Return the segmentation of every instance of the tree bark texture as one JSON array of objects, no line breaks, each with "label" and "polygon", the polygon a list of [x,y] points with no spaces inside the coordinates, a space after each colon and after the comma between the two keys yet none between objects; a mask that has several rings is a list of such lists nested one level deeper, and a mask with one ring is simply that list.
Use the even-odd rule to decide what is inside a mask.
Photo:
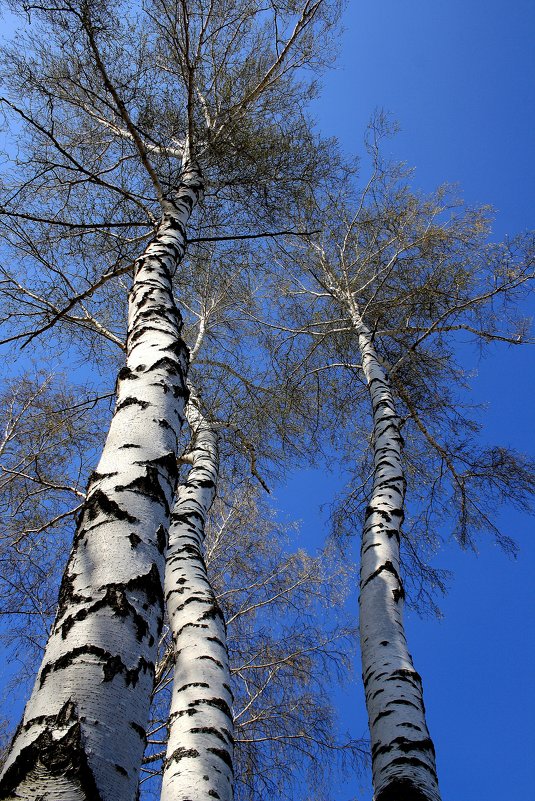
[{"label": "tree bark texture", "polygon": [[406,482],[404,474],[401,451],[400,420],[395,408],[390,382],[377,356],[372,337],[363,322],[357,309],[351,305],[352,322],[357,333],[363,369],[371,397],[373,416],[374,479],[371,498],[366,510],[361,549],[360,602],[360,631],[363,674],[371,739],[374,801],[440,801],[433,744],[426,725],[421,678],[415,670],[407,646],[403,622],[404,589],[400,575],[400,531],[403,520]]},{"label": "tree bark texture", "polygon": [[187,349],[180,336],[182,322],[172,294],[171,277],[185,251],[185,226],[203,188],[198,170],[192,166],[185,169],[182,182],[173,199],[164,201],[161,221],[155,236],[134,266],[134,279],[130,297],[126,364],[118,374],[116,407],[99,464],[89,481],[86,501],[79,517],[73,547],[61,584],[58,609],[36,682],[13,741],[0,783],[0,798],[60,801],[131,801],[136,797],[139,771],[144,748],[157,644],[162,625],[164,556],[170,515],[177,479],[177,447],[186,396]]},{"label": "tree bark texture", "polygon": [[180,486],[171,520],[165,578],[165,595],[175,654],[174,678],[169,723],[169,736],[163,778],[161,801],[209,801],[216,799],[231,801],[233,792],[233,741],[232,700],[225,625],[222,613],[209,581],[203,557],[203,547],[206,517],[215,497],[218,473],[217,436],[210,424],[202,417],[196,399],[193,395],[187,407],[187,416],[193,432],[193,445],[190,454],[192,465],[186,482]]}]

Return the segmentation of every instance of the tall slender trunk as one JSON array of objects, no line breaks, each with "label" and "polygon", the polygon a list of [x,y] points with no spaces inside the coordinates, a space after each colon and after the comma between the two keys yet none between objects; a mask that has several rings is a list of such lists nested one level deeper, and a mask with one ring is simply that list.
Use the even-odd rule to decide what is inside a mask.
[{"label": "tall slender trunk", "polygon": [[360,631],[363,674],[371,738],[374,801],[440,801],[436,771],[434,747],[426,725],[421,678],[415,670],[407,646],[403,622],[403,605],[404,593],[400,572],[400,531],[404,516],[405,480],[401,452],[400,420],[395,408],[390,382],[378,358],[372,339],[355,305],[351,301],[350,308],[353,324],[357,333],[363,369],[371,397],[373,420],[374,477],[371,498],[366,510],[361,549],[360,603]]},{"label": "tall slender trunk", "polygon": [[186,394],[187,349],[180,337],[182,319],[173,299],[171,277],[185,250],[185,226],[203,188],[198,170],[190,165],[173,200],[164,201],[161,221],[155,237],[135,264],[133,286],[129,299],[129,317],[126,364],[118,374],[116,407],[98,468],[90,477],[86,501],[80,515],[71,555],[61,584],[58,610],[32,694],[12,744],[0,783],[0,798],[49,799],[53,801],[129,801],[136,796],[152,687],[157,643],[162,624],[164,555],[170,514],[176,483],[177,442]]},{"label": "tall slender trunk", "polygon": [[165,594],[175,654],[174,680],[169,722],[169,736],[163,778],[161,801],[211,801],[215,799],[231,801],[233,781],[233,725],[231,708],[232,700],[225,625],[219,605],[209,582],[203,556],[206,517],[215,497],[218,472],[217,435],[200,413],[197,401],[192,394],[186,412],[193,432],[193,443],[190,455],[192,466],[186,482],[179,489],[171,520],[165,578]]}]

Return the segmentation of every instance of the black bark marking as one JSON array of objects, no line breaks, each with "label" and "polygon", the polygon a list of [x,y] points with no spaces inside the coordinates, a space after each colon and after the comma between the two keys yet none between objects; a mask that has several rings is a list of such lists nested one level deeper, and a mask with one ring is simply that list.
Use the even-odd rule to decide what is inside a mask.
[{"label": "black bark marking", "polygon": [[191,682],[181,686],[176,692],[181,692],[191,687],[197,687],[206,688],[208,689],[210,685],[208,683],[202,682]]},{"label": "black bark marking", "polygon": [[128,538],[130,542],[131,546],[131,547],[135,549],[142,541],[142,538],[134,532],[133,532],[129,534]]},{"label": "black bark marking", "polygon": [[153,330],[152,326],[137,326],[136,324],[135,330],[133,330],[129,336],[129,348],[131,349],[132,344],[142,337],[144,334]]},{"label": "black bark marking", "polygon": [[[181,595],[188,589],[185,587],[180,587],[168,591],[166,595],[166,601],[168,601],[171,596],[175,594],[180,595]],[[176,609],[173,613],[173,617],[177,614]]]},{"label": "black bark marking", "polygon": [[173,713],[169,716],[169,722],[171,723],[174,719],[182,717],[184,715],[193,716],[199,714],[199,710],[194,708],[190,708],[185,710],[181,710]]},{"label": "black bark marking", "polygon": [[374,513],[379,515],[389,523],[391,519],[391,514],[385,510],[376,508],[370,505],[366,507],[365,514],[365,521]]},{"label": "black bark marking", "polygon": [[118,374],[117,379],[116,388],[119,381],[132,380],[137,380],[140,376],[130,368],[125,365],[120,370]]},{"label": "black bark marking", "polygon": [[[46,769],[50,776],[66,778],[79,787],[86,798],[92,801],[101,801],[101,797],[85,753],[80,721],[78,717],[75,704],[69,699],[61,708],[57,715],[46,716],[48,725],[31,744],[22,749],[14,762],[6,771],[0,783],[0,799],[6,799],[10,797],[23,797],[21,793],[24,781],[31,778],[33,771],[38,767]],[[70,725],[63,736],[57,737],[58,728]]]},{"label": "black bark marking", "polygon": [[228,751],[223,749],[215,748],[207,748],[208,752],[212,753],[223,761],[230,769],[233,774],[234,772],[233,763],[230,755]]},{"label": "black bark marking", "polygon": [[412,740],[402,736],[398,736],[389,743],[384,745],[376,744],[372,749],[372,757],[375,758],[376,756],[394,751],[400,751],[404,753],[417,752],[430,752],[435,756],[435,749],[432,740],[428,737],[421,740]]},{"label": "black bark marking", "polygon": [[394,710],[385,710],[381,712],[375,717],[375,718],[372,725],[375,726],[376,723],[381,719],[390,715],[394,713]]},{"label": "black bark marking", "polygon": [[383,533],[387,535],[390,538],[395,537],[399,544],[400,538],[400,534],[399,530],[395,529],[385,529]]},{"label": "black bark marking", "polygon": [[422,727],[418,726],[418,725],[407,722],[402,723],[404,724],[400,724],[405,728],[410,728],[421,733],[423,731]]},{"label": "black bark marking", "polygon": [[363,555],[369,551],[369,550],[374,548],[381,547],[382,543],[378,542],[379,543],[372,543],[367,545],[362,551],[362,555]]},{"label": "black bark marking", "polygon": [[156,532],[156,540],[157,548],[160,554],[164,553],[167,547],[168,541],[168,533],[166,529],[160,524]]},{"label": "black bark marking", "polygon": [[88,644],[73,649],[60,657],[56,661],[47,663],[43,668],[40,677],[40,688],[44,685],[48,675],[53,672],[65,669],[74,663],[78,657],[85,655],[92,655],[97,657],[104,674],[104,681],[110,681],[118,674],[124,674],[126,685],[136,686],[141,671],[146,673],[154,670],[154,666],[141,656],[136,667],[128,669],[118,654],[114,655],[98,646]]},{"label": "black bark marking", "polygon": [[[139,642],[148,632],[148,623],[138,612],[132,604],[127,599],[123,585],[115,584],[111,584],[106,587],[105,595],[95,602],[71,615],[67,616],[61,626],[61,635],[64,640],[68,632],[75,623],[85,620],[91,614],[93,614],[102,609],[108,608],[112,610],[114,615],[121,617],[131,616],[136,626],[136,635]],[[98,589],[102,590],[103,586]]]},{"label": "black bark marking", "polygon": [[215,790],[211,789],[208,791],[208,795],[217,799],[220,799],[220,796]]},{"label": "black bark marking", "polygon": [[[395,475],[384,479],[381,481],[375,481],[374,486],[374,494],[379,492],[383,495],[387,495],[387,497],[391,499],[392,495],[383,491],[388,488],[400,496],[401,492],[398,488],[398,484],[402,484],[405,480],[402,475]],[[379,462],[378,469],[382,463],[383,462]],[[395,468],[394,464],[389,466]]]},{"label": "black bark marking", "polygon": [[207,611],[205,611],[201,616],[200,620],[214,619],[219,619],[224,622],[223,614],[219,605],[215,600]]},{"label": "black bark marking", "polygon": [[114,518],[120,520],[124,520],[130,523],[134,524],[139,522],[137,518],[121,508],[115,501],[111,499],[101,490],[95,490],[86,501],[83,512],[87,513],[87,516],[90,521],[95,520],[100,513],[109,518]]},{"label": "black bark marking", "polygon": [[197,595],[193,595],[188,597],[181,605],[176,608],[176,613],[182,612],[184,608],[188,605],[192,603],[196,603],[208,605],[213,605],[212,599]]},{"label": "black bark marking", "polygon": [[199,752],[195,749],[187,749],[179,747],[172,753],[170,757],[165,760],[165,764],[166,768],[171,762],[178,762],[183,759],[188,758],[195,758],[199,756]]},{"label": "black bark marking", "polygon": [[[417,704],[411,701],[410,701],[403,699],[397,699],[389,702],[389,705],[397,705],[410,706],[420,711],[421,711],[421,707]],[[383,690],[379,691],[383,693]]]},{"label": "black bark marking", "polygon": [[81,603],[88,600],[85,596],[75,592],[74,588],[74,584],[78,574],[72,573],[70,571],[70,567],[68,564],[63,576],[59,592],[56,620],[59,620],[67,609],[74,603]]},{"label": "black bark marking", "polygon": [[392,590],[393,600],[394,598],[395,603],[397,603],[405,598],[405,592],[402,586],[399,586],[401,587]]},{"label": "black bark marking", "polygon": [[183,398],[185,403],[187,403],[190,394],[188,389],[184,386],[172,386],[171,388],[174,398]]},{"label": "black bark marking", "polygon": [[395,577],[399,584],[402,589],[402,583],[399,575],[397,571],[394,567],[391,561],[387,560],[385,563],[378,568],[371,574],[368,577],[361,586],[361,590],[365,588],[369,582],[385,571],[391,573]]},{"label": "black bark marking", "polygon": [[125,408],[134,405],[140,406],[142,410],[146,410],[151,404],[150,402],[130,396],[119,402],[116,408],[116,413],[121,411]]},{"label": "black bark marking", "polygon": [[176,454],[171,451],[163,455],[154,459],[134,462],[135,464],[145,466],[151,466],[155,468],[160,468],[172,478],[176,478],[178,472],[178,468]]},{"label": "black bark marking", "polygon": [[193,734],[201,733],[205,734],[209,734],[215,737],[221,741],[226,745],[230,736],[226,732],[226,736],[220,731],[214,727],[206,726],[205,727],[191,728],[190,731]]},{"label": "black bark marking", "polygon": [[231,709],[225,700],[220,698],[213,698],[209,699],[200,699],[196,701],[190,703],[187,705],[191,708],[199,705],[206,705],[214,707],[221,711],[230,718],[232,717]]},{"label": "black bark marking", "polygon": [[108,478],[118,475],[117,471],[113,471],[108,473],[100,473],[94,470],[90,475],[88,479],[86,490],[88,491],[90,486],[106,478]]},{"label": "black bark marking", "polygon": [[118,492],[130,491],[152,499],[164,506],[167,515],[170,512],[167,495],[160,483],[160,474],[157,468],[147,465],[145,476],[140,476],[130,482],[126,485],[116,485],[115,490]]},{"label": "black bark marking", "polygon": [[216,485],[215,484],[213,480],[209,480],[205,479],[207,480],[200,480],[193,482],[194,486],[207,489],[212,488]]},{"label": "black bark marking", "polygon": [[424,768],[432,775],[435,780],[437,779],[436,772],[432,766],[427,762],[423,760],[416,757],[408,757],[402,756],[396,758],[389,762],[389,766],[397,765],[401,765],[405,766],[408,765],[416,767]]},{"label": "black bark marking", "polygon": [[388,680],[397,680],[399,679],[413,681],[411,682],[418,684],[421,688],[422,682],[421,676],[417,672],[413,670],[403,669],[398,669],[393,671],[388,678]]},{"label": "black bark marking", "polygon": [[[111,584],[106,586],[111,587],[115,587],[132,593],[143,592],[147,599],[149,605],[159,604],[160,617],[163,617],[164,605],[162,582],[158,569],[154,563],[153,563],[150,569],[147,573],[134,577],[124,584]],[[104,589],[103,585],[100,589]]]},{"label": "black bark marking", "polygon": [[19,731],[23,730],[27,731],[36,725],[48,724],[54,724],[57,726],[65,726],[69,723],[78,720],[83,722],[87,719],[81,716],[77,719],[76,712],[76,706],[70,698],[64,704],[57,714],[41,715],[30,719],[25,723],[21,720],[16,730],[15,737],[18,735]]},{"label": "black bark marking", "polygon": [[137,319],[138,320],[150,321],[152,317],[157,320],[167,317],[168,318],[173,318],[176,322],[177,318],[177,312],[172,306],[161,303],[154,303],[150,308],[138,310]]},{"label": "black bark marking", "polygon": [[[185,629],[190,628],[206,628],[206,625],[200,625],[196,623],[188,622],[181,627],[177,633],[174,640],[178,640]],[[177,655],[177,657],[180,652],[179,650],[176,655]]]},{"label": "black bark marking", "polygon": [[211,661],[219,667],[223,669],[223,665],[220,661],[213,657],[209,655],[202,655],[197,658],[200,660],[207,660]]},{"label": "black bark marking", "polygon": [[145,729],[137,723],[135,721],[131,721],[129,725],[139,736],[144,742],[146,737]]},{"label": "black bark marking", "polygon": [[114,765],[115,770],[121,774],[121,775],[128,776],[128,774],[126,770],[121,766],[116,763]]},{"label": "black bark marking", "polygon": [[188,349],[186,343],[182,339],[178,338],[174,342],[162,348],[163,351],[169,352],[173,354],[179,358],[185,355],[186,357],[188,354]]},{"label": "black bark marking", "polygon": [[226,647],[222,640],[221,639],[217,637],[208,637],[207,640],[213,642],[217,643],[219,645],[224,648]]},{"label": "black bark marking", "polygon": [[169,375],[178,375],[182,376],[182,366],[179,361],[173,359],[167,356],[163,356],[151,365],[149,369],[152,371],[154,370],[161,369],[165,371]]},{"label": "black bark marking", "polygon": [[[171,516],[171,522],[181,525],[189,523],[190,518],[196,518],[203,523],[204,519],[203,517],[199,512],[195,510],[190,510],[190,511],[181,513],[173,512]],[[185,545],[183,548],[184,550],[189,547],[190,549],[194,549],[194,546],[189,545],[189,546]]]}]

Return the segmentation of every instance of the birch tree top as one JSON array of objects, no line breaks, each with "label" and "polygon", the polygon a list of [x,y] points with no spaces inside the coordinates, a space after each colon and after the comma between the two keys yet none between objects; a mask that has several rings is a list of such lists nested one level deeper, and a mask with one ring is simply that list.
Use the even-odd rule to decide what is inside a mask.
[{"label": "birch tree top", "polygon": [[[464,364],[459,335],[483,349],[491,343],[517,346],[532,342],[529,317],[522,313],[532,295],[535,272],[533,232],[520,235],[488,244],[492,215],[489,207],[469,208],[452,187],[444,185],[430,195],[411,190],[412,170],[381,155],[391,128],[385,115],[379,115],[369,128],[367,148],[372,167],[357,180],[341,186],[339,193],[320,194],[309,227],[321,218],[326,228],[316,240],[287,244],[278,262],[284,268],[273,273],[281,310],[273,326],[278,327],[284,340],[273,351],[285,371],[301,370],[305,381],[323,380],[324,399],[328,398],[324,421],[333,427],[333,439],[346,464],[353,464],[354,450],[369,447],[363,439],[361,401],[361,364],[355,342],[354,309],[358,309],[396,393],[403,430],[409,489],[418,500],[413,542],[432,542],[446,519],[462,547],[475,547],[475,533],[489,530],[506,550],[513,546],[510,537],[500,534],[494,504],[516,504],[528,510],[533,486],[533,466],[529,459],[502,446],[488,447],[478,444],[483,426],[465,393],[470,381],[470,367]],[[364,457],[351,488],[334,517],[342,529],[352,529],[359,514],[370,463]],[[344,430],[350,441],[345,447],[341,444]],[[406,541],[412,549],[412,533],[406,531]]]},{"label": "birch tree top", "polygon": [[2,63],[3,111],[11,121],[10,170],[5,173],[1,200],[6,241],[18,252],[19,274],[12,286],[13,293],[21,292],[21,269],[24,264],[33,298],[25,337],[23,323],[18,335],[24,341],[57,315],[118,342],[120,337],[104,323],[92,321],[91,306],[84,311],[77,305],[97,293],[107,304],[117,291],[117,276],[129,271],[142,243],[153,234],[160,200],[176,186],[186,145],[196,158],[205,178],[204,207],[189,238],[258,234],[292,226],[291,213],[305,186],[332,172],[334,152],[311,131],[306,118],[306,102],[314,91],[313,76],[326,62],[325,36],[337,25],[336,3],[306,1],[302,4],[275,4],[268,10],[258,3],[151,3],[138,8],[90,2],[28,6],[14,3],[11,7],[30,20],[5,48]]}]

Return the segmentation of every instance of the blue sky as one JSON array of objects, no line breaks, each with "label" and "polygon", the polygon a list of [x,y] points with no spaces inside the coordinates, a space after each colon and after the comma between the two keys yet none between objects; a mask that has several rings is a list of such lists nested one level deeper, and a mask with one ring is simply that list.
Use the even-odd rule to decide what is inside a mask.
[{"label": "blue sky", "polygon": [[[532,0],[440,0],[353,0],[347,9],[339,66],[325,77],[322,95],[314,109],[322,131],[338,137],[346,152],[358,152],[364,129],[375,108],[384,108],[400,123],[401,133],[387,145],[394,156],[416,167],[415,185],[427,191],[444,181],[458,182],[468,203],[490,203],[498,212],[492,235],[496,238],[534,227],[535,173],[535,5]],[[534,520],[504,509],[502,528],[517,539],[521,550],[517,560],[509,559],[490,542],[481,541],[479,555],[463,553],[453,546],[436,555],[436,564],[455,571],[449,595],[442,604],[444,620],[408,618],[409,643],[417,669],[423,676],[429,724],[436,746],[443,801],[473,798],[488,801],[532,797],[533,787],[531,764],[535,751],[532,669],[535,656],[533,618],[533,575],[535,567]],[[473,401],[488,403],[482,415],[488,440],[534,452],[533,398],[535,391],[533,348],[497,347],[482,361],[473,352],[471,365],[477,372],[473,385]],[[308,491],[293,511],[303,519],[303,538],[318,525],[309,503],[327,502],[332,485],[319,476],[307,474]],[[366,725],[357,689],[343,700],[346,720],[359,735]],[[368,779],[358,779],[339,789],[339,798],[372,801]],[[304,484],[296,476],[295,489]]]},{"label": "blue sky", "polygon": [[[459,182],[469,203],[491,203],[496,209],[495,237],[534,227],[535,159],[533,155],[535,124],[535,3],[530,0],[351,0],[344,16],[346,28],[338,67],[326,76],[321,97],[314,109],[323,132],[337,136],[347,152],[358,152],[366,124],[377,107],[390,111],[401,127],[401,133],[388,144],[394,155],[416,167],[415,184],[428,191],[443,181]],[[535,752],[533,719],[535,707],[530,675],[535,657],[532,592],[535,557],[532,520],[509,511],[504,516],[504,529],[518,539],[521,549],[518,560],[509,560],[489,542],[481,542],[479,557],[450,548],[437,555],[436,564],[455,571],[450,593],[442,604],[444,620],[408,618],[409,641],[417,669],[423,676],[429,723],[436,746],[443,801],[525,799],[534,792],[530,762]],[[474,400],[489,402],[484,415],[488,439],[532,451],[535,438],[532,409],[535,392],[533,352],[528,348],[497,348],[479,364],[474,353]],[[301,499],[292,509],[287,502],[290,492],[278,492],[287,512],[303,519],[303,541],[311,531],[319,541],[317,503],[330,501],[337,485],[311,473],[294,481],[301,488]],[[343,721],[358,735],[364,733],[366,722],[360,689],[354,688],[341,701],[347,711]],[[340,801],[354,797],[367,801],[372,799],[368,780],[358,778],[339,789]]]},{"label": "blue sky", "polygon": [[417,168],[417,181],[427,190],[444,181],[459,182],[470,202],[492,203],[500,213],[496,229],[498,236],[506,231],[533,227],[533,202],[535,191],[535,160],[533,156],[533,137],[535,117],[535,7],[532,0],[469,0],[351,0],[344,15],[345,30],[338,67],[327,75],[317,113],[322,129],[338,136],[345,149],[353,151],[359,147],[364,127],[376,107],[385,108],[399,123],[402,131],[391,148],[401,158]]}]

